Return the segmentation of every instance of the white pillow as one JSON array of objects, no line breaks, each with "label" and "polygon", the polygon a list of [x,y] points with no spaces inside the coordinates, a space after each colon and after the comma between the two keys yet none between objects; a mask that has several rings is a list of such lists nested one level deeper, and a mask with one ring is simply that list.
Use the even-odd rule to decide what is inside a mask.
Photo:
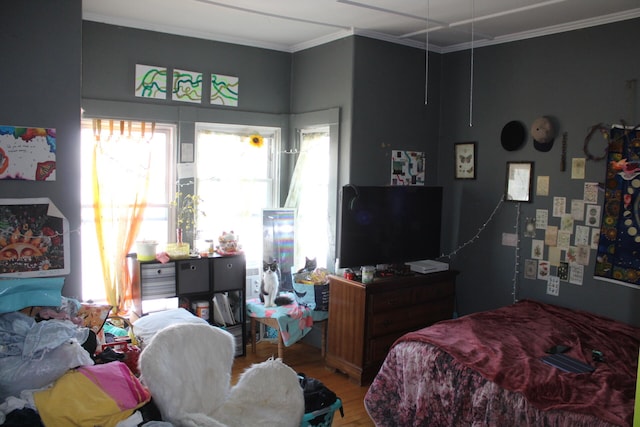
[{"label": "white pillow", "polygon": [[141,346],[149,343],[151,339],[157,332],[166,327],[175,324],[183,323],[208,324],[206,320],[196,316],[183,308],[176,308],[150,314],[142,317],[133,323],[133,332],[140,342]]}]

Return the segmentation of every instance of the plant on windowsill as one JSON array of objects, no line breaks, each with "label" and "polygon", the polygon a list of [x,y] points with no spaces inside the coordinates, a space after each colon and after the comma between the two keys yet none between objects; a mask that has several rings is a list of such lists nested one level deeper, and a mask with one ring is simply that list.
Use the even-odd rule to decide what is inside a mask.
[{"label": "plant on windowsill", "polygon": [[[189,242],[194,242],[196,237],[197,229],[197,224],[198,214],[206,216],[205,212],[198,208],[202,200],[199,195],[191,194],[186,194],[177,192],[174,201],[170,204],[176,208],[176,222],[177,226],[176,233],[176,243],[175,248],[170,244],[167,251],[172,258],[185,258],[189,256]],[[185,237],[188,242],[183,242]],[[169,249],[175,249],[174,251]]]}]

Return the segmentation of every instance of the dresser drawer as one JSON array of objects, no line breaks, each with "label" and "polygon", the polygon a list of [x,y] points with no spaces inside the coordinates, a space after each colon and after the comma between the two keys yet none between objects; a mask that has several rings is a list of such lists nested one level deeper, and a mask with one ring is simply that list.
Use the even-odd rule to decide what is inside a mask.
[{"label": "dresser drawer", "polygon": [[396,332],[409,331],[416,330],[434,323],[441,320],[451,318],[453,309],[453,297],[450,297],[403,307],[397,307],[396,310],[373,314],[369,323],[369,333],[371,337],[376,337],[385,335]]},{"label": "dresser drawer", "polygon": [[379,313],[387,311],[395,310],[400,307],[406,307],[412,305],[416,305],[453,295],[454,291],[454,285],[450,281],[441,282],[415,286],[408,288],[393,291],[371,294],[370,308],[372,313]]},{"label": "dresser drawer", "polygon": [[170,263],[166,264],[153,263],[149,264],[140,264],[140,276],[141,298],[143,300],[176,297],[176,286],[175,263]]}]

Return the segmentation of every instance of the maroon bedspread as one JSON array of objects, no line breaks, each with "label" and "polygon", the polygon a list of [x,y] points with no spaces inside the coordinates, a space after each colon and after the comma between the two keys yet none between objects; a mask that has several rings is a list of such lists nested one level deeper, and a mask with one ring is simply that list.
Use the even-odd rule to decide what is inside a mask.
[{"label": "maroon bedspread", "polygon": [[[526,300],[495,310],[476,313],[453,320],[444,321],[418,331],[407,334],[396,342],[419,341],[436,345],[449,353],[459,362],[506,389],[522,393],[531,404],[540,409],[557,409],[589,414],[616,425],[631,425],[632,421],[639,347],[640,343],[640,329],[586,312]],[[574,374],[563,372],[542,362],[546,349],[557,344],[564,344],[572,347],[566,354],[597,368],[591,373]],[[597,363],[592,361],[591,352],[594,348],[604,354],[606,361]]]}]

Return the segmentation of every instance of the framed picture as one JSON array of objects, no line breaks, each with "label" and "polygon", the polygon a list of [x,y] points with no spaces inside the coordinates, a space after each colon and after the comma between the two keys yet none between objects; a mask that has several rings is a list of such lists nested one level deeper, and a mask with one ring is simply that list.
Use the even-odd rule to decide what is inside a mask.
[{"label": "framed picture", "polygon": [[476,142],[465,142],[463,143],[455,143],[454,150],[455,179],[476,179]]},{"label": "framed picture", "polygon": [[507,162],[504,201],[525,202],[531,202],[532,198],[533,162]]}]

